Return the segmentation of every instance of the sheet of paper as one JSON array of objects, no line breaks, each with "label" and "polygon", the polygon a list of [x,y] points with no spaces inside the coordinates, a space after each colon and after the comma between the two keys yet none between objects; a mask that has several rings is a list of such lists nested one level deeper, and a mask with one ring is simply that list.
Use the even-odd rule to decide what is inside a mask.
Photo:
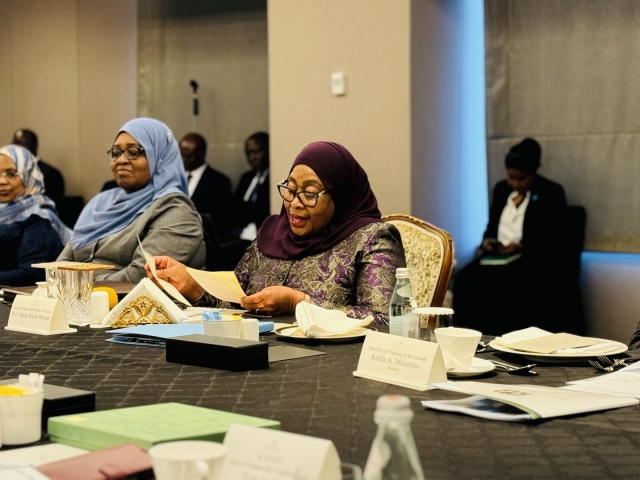
[{"label": "sheet of paper", "polygon": [[360,377],[422,391],[430,389],[429,382],[444,382],[447,378],[443,357],[438,344],[430,342],[373,331],[368,333],[363,344],[357,368],[353,375]]},{"label": "sheet of paper", "polygon": [[639,403],[637,399],[621,396],[595,394],[573,391],[563,388],[559,388],[529,385],[501,384],[467,381],[454,382],[434,383],[433,387],[473,395],[479,395],[513,405],[540,418],[545,418],[562,416],[634,405]]},{"label": "sheet of paper", "polygon": [[20,464],[36,466],[77,456],[87,453],[89,451],[59,443],[49,443],[51,444],[33,446],[20,448],[14,448],[10,450],[0,451],[0,465],[11,464]]},{"label": "sheet of paper", "polygon": [[139,236],[138,238],[139,245],[148,265],[151,272],[156,281],[160,284],[165,291],[175,299],[182,303],[191,307],[191,303],[170,283],[164,280],[158,278],[155,265],[155,261],[153,260],[153,256],[146,252],[142,246]]},{"label": "sheet of paper", "polygon": [[25,467],[13,469],[3,469],[0,466],[0,480],[49,480],[49,478],[38,471],[33,467]]},{"label": "sheet of paper", "polygon": [[223,443],[229,450],[222,467],[220,478],[229,479],[289,480],[298,478],[307,480],[341,479],[340,460],[334,444],[329,440],[264,428],[259,428],[236,424],[231,424],[226,434]]},{"label": "sheet of paper", "polygon": [[246,296],[236,277],[235,273],[231,271],[213,272],[208,272],[187,267],[187,271],[202,288],[215,297],[223,301],[234,303],[240,303],[241,298]]},{"label": "sheet of paper", "polygon": [[634,364],[612,373],[582,380],[567,382],[568,386],[562,388],[573,390],[592,392],[596,392],[629,396],[640,399],[640,365]]},{"label": "sheet of paper", "polygon": [[560,350],[571,348],[579,348],[604,343],[602,340],[584,337],[566,333],[558,333],[512,343],[507,344],[510,349],[535,353],[548,354]]}]

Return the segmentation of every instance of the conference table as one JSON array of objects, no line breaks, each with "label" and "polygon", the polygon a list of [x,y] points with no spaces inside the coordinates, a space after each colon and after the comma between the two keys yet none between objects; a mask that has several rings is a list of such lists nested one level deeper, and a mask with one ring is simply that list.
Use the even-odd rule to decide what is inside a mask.
[{"label": "conference table", "polygon": [[[463,397],[458,394],[441,390],[419,391],[354,377],[363,343],[294,345],[320,351],[327,355],[271,363],[268,369],[240,372],[217,370],[166,362],[164,348],[117,344],[105,341],[110,335],[103,330],[80,327],[77,333],[51,336],[41,336],[5,330],[10,306],[0,304],[0,380],[32,372],[44,374],[46,383],[96,392],[96,410],[170,402],[176,402],[279,420],[284,431],[330,439],[335,445],[342,461],[364,466],[377,428],[372,418],[377,398],[385,393],[409,396],[414,415],[411,426],[426,478],[431,479],[591,478],[640,479],[640,406],[524,423],[510,423],[424,409],[419,401]],[[562,365],[538,364],[536,376],[519,376],[493,371],[473,380],[488,382],[561,386],[567,381],[585,378],[598,374],[587,363]],[[507,354],[494,352],[478,356],[524,363]],[[260,338],[272,345],[286,344],[281,337],[269,333]],[[291,316],[275,320],[293,322]]]}]

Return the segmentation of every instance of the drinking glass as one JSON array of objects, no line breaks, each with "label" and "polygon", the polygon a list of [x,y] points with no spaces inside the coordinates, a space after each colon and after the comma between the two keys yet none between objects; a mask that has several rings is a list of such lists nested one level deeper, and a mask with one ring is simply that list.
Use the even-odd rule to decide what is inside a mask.
[{"label": "drinking glass", "polygon": [[91,293],[93,289],[93,271],[83,270],[67,270],[57,269],[55,272],[55,290],[54,294],[61,302],[69,325],[83,326],[91,324]]},{"label": "drinking glass", "polygon": [[436,342],[434,330],[437,328],[444,328],[453,326],[453,310],[449,308],[439,307],[419,307],[412,311],[418,315],[419,327],[419,333],[418,337],[420,340]]}]

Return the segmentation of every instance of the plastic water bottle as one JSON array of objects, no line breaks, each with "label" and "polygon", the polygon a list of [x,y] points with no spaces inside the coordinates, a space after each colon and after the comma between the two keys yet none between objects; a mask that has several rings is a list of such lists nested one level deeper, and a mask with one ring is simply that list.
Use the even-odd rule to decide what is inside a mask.
[{"label": "plastic water bottle", "polygon": [[391,299],[389,315],[390,334],[403,336],[413,338],[418,338],[418,315],[412,312],[417,307],[410,281],[410,273],[408,268],[396,268],[396,282]]},{"label": "plastic water bottle", "polygon": [[392,395],[380,396],[377,402],[377,408],[374,415],[374,420],[378,427],[377,433],[371,448],[364,472],[364,480],[424,480],[424,476],[410,426],[413,416],[409,400],[406,396]]}]

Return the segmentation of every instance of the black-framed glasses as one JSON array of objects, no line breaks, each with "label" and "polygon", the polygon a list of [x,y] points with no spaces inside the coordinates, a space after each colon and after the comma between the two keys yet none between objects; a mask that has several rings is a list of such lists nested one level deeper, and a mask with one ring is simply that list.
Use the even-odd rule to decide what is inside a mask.
[{"label": "black-framed glasses", "polygon": [[0,172],[0,177],[4,177],[8,179],[9,180],[11,180],[19,176],[19,174],[17,170],[6,170],[8,171]]},{"label": "black-framed glasses", "polygon": [[298,199],[304,206],[311,207],[315,207],[317,204],[320,197],[330,191],[327,189],[320,192],[296,191],[289,189],[286,183],[282,183],[277,185],[278,190],[280,195],[284,200],[288,202],[292,202],[296,196]]},{"label": "black-framed glasses", "polygon": [[128,160],[135,160],[145,149],[142,147],[128,147],[123,150],[115,149],[113,148],[107,151],[107,155],[108,154],[111,161],[115,161],[119,159],[121,155],[125,155]]}]

